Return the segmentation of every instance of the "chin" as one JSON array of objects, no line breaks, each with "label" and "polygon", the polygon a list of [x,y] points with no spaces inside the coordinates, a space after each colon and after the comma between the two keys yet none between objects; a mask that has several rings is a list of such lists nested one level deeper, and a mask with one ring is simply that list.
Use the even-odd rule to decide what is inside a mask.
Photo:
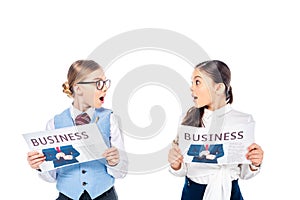
[{"label": "chin", "polygon": [[194,105],[196,108],[200,108],[206,106],[206,105],[195,103],[195,105]]},{"label": "chin", "polygon": [[98,104],[93,106],[96,108],[101,108],[102,106],[102,104]]}]

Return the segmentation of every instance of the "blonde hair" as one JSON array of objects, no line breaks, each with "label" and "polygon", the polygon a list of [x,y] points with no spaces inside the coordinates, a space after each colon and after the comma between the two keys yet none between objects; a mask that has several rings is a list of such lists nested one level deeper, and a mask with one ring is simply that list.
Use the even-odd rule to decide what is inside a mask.
[{"label": "blonde hair", "polygon": [[99,64],[92,60],[77,60],[71,65],[68,71],[67,77],[67,81],[66,82],[62,84],[63,90],[64,93],[67,94],[68,97],[73,97],[74,92],[73,89],[74,84],[81,81],[82,80],[89,74],[99,69],[103,70],[101,66]]}]

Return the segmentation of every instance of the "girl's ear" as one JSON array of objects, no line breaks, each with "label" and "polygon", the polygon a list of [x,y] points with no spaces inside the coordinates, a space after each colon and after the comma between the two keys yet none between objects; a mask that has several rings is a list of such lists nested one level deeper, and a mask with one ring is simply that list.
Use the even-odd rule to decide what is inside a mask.
[{"label": "girl's ear", "polygon": [[75,84],[73,87],[74,94],[81,96],[82,94],[82,89],[79,85]]},{"label": "girl's ear", "polygon": [[217,85],[216,83],[215,89],[216,93],[220,95],[221,94],[225,94],[225,90],[226,88],[224,83],[218,83]]}]

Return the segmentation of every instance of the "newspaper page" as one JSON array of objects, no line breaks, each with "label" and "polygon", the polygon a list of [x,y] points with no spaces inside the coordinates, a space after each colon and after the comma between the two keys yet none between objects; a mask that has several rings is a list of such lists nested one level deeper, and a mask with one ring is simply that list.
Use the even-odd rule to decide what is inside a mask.
[{"label": "newspaper page", "polygon": [[179,145],[184,157],[184,161],[187,163],[199,163],[222,164],[250,164],[250,161],[246,159],[247,148],[254,142],[254,130],[255,124],[253,121],[252,123],[235,125],[235,126],[226,127],[222,127],[218,132],[214,132],[206,128],[202,128],[181,125],[178,129]]},{"label": "newspaper page", "polygon": [[88,124],[79,126],[75,126],[64,128],[38,132],[22,134],[30,150],[35,150],[41,152],[46,156],[46,160],[40,166],[41,171],[47,171],[73,164],[104,158],[102,155],[107,148],[107,147],[99,130],[95,123]]}]

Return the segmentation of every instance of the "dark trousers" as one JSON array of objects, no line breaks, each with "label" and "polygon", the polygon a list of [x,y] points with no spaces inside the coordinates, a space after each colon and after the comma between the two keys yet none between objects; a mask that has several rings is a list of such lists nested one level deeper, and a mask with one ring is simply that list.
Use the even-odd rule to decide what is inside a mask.
[{"label": "dark trousers", "polygon": [[[95,200],[118,200],[118,198],[115,190],[114,187],[111,187],[109,190],[99,196],[94,199]],[[80,197],[79,200],[92,200],[90,196],[87,191],[84,191]],[[59,193],[59,195],[57,199],[55,200],[74,200],[70,198],[61,193]]]},{"label": "dark trousers", "polygon": [[[199,184],[192,181],[188,178],[186,176],[184,187],[182,193],[182,195],[181,200],[202,200],[204,195],[205,190],[207,185],[205,184]],[[232,185],[231,196],[230,200],[243,200],[243,198],[237,180],[233,180],[235,181],[232,181]]]}]

